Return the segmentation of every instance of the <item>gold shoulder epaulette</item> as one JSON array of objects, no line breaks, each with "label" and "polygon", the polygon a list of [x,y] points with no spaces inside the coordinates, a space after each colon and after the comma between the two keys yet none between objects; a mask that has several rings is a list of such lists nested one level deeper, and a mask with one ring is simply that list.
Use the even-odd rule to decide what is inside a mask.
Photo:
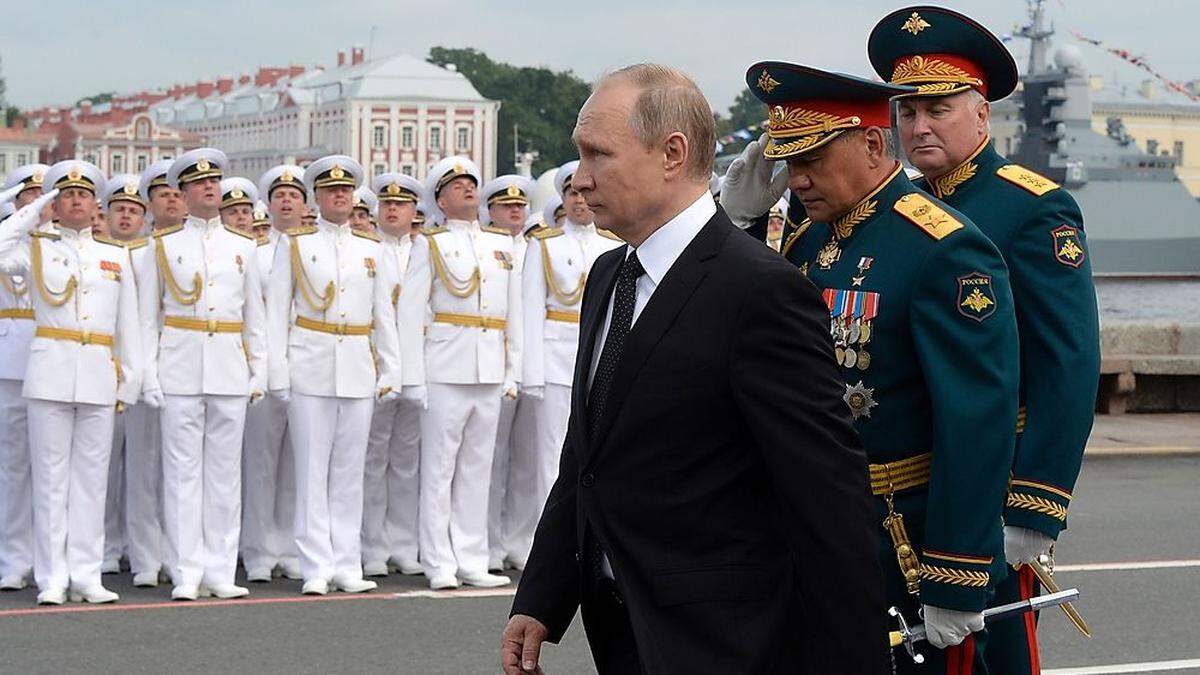
[{"label": "gold shoulder epaulette", "polygon": [[357,229],[351,229],[352,235],[362,238],[377,242],[381,241],[380,237],[376,234],[372,232],[356,230]]},{"label": "gold shoulder epaulette", "polygon": [[610,231],[605,229],[597,228],[597,233],[601,236],[605,238],[626,243],[622,239]]},{"label": "gold shoulder epaulette", "polygon": [[545,225],[539,223],[534,225],[524,232],[524,236],[527,240],[532,239],[537,232],[547,229]]},{"label": "gold shoulder epaulette", "polygon": [[255,236],[242,231],[235,228],[227,224],[223,224],[224,229],[229,232],[252,241],[256,240]]},{"label": "gold shoulder epaulette", "polygon": [[60,235],[56,232],[40,231],[41,230],[31,232],[31,236],[56,241],[60,239]]},{"label": "gold shoulder epaulette", "polygon": [[782,255],[786,255],[794,244],[807,230],[811,226],[812,222],[810,218],[805,218],[789,236],[782,246],[781,251]]},{"label": "gold shoulder epaulette", "polygon": [[1056,182],[1018,164],[1008,164],[997,169],[996,174],[1002,178],[1020,187],[1037,196],[1047,193],[1060,187]]},{"label": "gold shoulder epaulette", "polygon": [[262,246],[270,244],[270,239],[268,235],[263,235],[256,238],[256,242],[257,246]]},{"label": "gold shoulder epaulette", "polygon": [[425,227],[420,229],[419,232],[423,235],[427,236],[432,236],[441,233],[447,232],[449,230],[447,228],[439,226],[434,226],[430,227]]},{"label": "gold shoulder epaulette", "polygon": [[940,240],[965,226],[921,192],[913,192],[903,196],[893,205],[893,209],[918,227],[935,240]]},{"label": "gold shoulder epaulette", "polygon": [[505,236],[511,236],[511,231],[501,228],[492,226],[481,226],[482,231]]},{"label": "gold shoulder epaulette", "polygon": [[143,237],[141,238],[135,239],[125,243],[126,248],[130,250],[136,250],[146,246],[148,243],[148,238]]},{"label": "gold shoulder epaulette", "polygon": [[126,248],[126,242],[120,241],[107,236],[102,235],[100,236],[93,236],[93,240],[100,243],[121,248]]},{"label": "gold shoulder epaulette", "polygon": [[554,227],[554,228],[547,227],[530,233],[530,236],[535,239],[541,240],[548,239],[565,234],[565,231],[561,228]]},{"label": "gold shoulder epaulette", "polygon": [[302,226],[288,229],[286,232],[287,236],[294,237],[308,235],[317,232],[317,228],[314,224],[309,226]]},{"label": "gold shoulder epaulette", "polygon": [[156,238],[160,238],[180,231],[184,228],[182,224],[177,224],[167,227],[154,230],[152,236]]}]

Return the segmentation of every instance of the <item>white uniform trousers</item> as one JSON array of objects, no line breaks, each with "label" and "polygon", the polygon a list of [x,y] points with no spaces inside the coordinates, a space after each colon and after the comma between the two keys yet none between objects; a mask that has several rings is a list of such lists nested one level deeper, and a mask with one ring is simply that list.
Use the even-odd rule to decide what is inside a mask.
[{"label": "white uniform trousers", "polygon": [[82,590],[101,583],[100,571],[104,544],[104,509],[115,406],[82,404],[30,399],[28,409],[34,512],[34,577],[40,590],[75,588]]},{"label": "white uniform trousers", "polygon": [[33,537],[32,488],[26,399],[21,394],[23,383],[18,380],[0,380],[0,555],[0,576],[28,576],[33,568]]},{"label": "white uniform trousers", "polygon": [[[536,442],[536,409],[541,401],[522,395],[515,399],[502,398],[489,493],[488,517],[489,569],[502,569],[506,558],[523,566],[528,550],[522,555],[514,555],[522,551],[512,547],[513,523],[513,512],[509,504],[515,500],[520,500],[534,479],[530,471],[521,472],[529,463],[521,464],[521,457],[532,453],[532,447]],[[518,463],[512,464],[514,456]]]},{"label": "white uniform trousers", "polygon": [[162,526],[162,492],[161,431],[159,411],[141,403],[127,407],[123,415],[125,428],[124,477],[124,502],[125,548],[133,575],[158,572],[164,564],[164,538]]},{"label": "white uniform trousers", "polygon": [[240,519],[242,438],[247,405],[246,396],[167,395],[161,413],[163,481],[165,528],[175,560],[171,576],[176,585],[231,585],[235,579]]},{"label": "white uniform trousers", "polygon": [[523,567],[531,548],[536,528],[549,493],[558,476],[559,464],[570,415],[571,387],[547,383],[544,389],[544,395],[535,408],[534,441],[526,444],[514,446],[509,471],[509,491],[505,502],[507,545],[509,558]]},{"label": "white uniform trousers", "polygon": [[488,490],[501,402],[502,384],[451,384],[431,383],[427,385],[428,405],[421,418],[420,481],[420,554],[422,566],[428,578],[458,574],[464,576],[487,574],[488,562],[487,525]]},{"label": "white uniform trousers", "polygon": [[104,563],[112,562],[119,563],[125,552],[124,520],[123,513],[125,504],[124,449],[126,418],[124,414],[119,414],[114,417],[114,429],[112,437],[112,450],[109,460],[105,510],[105,526]]},{"label": "white uniform trousers", "polygon": [[313,396],[293,392],[288,409],[289,434],[295,454],[296,470],[296,513],[294,533],[304,579],[361,579],[361,531],[363,516],[363,483],[365,458],[374,402],[372,398],[352,398]]},{"label": "white uniform trousers", "polygon": [[362,555],[364,563],[383,563],[390,558],[407,566],[415,566],[418,561],[419,458],[421,405],[410,401],[395,400],[376,405],[373,413],[364,471],[364,499],[362,541]]},{"label": "white uniform trousers", "polygon": [[258,567],[273,568],[283,561],[297,558],[293,533],[296,501],[294,456],[288,433],[288,404],[269,395],[265,400],[248,410],[243,453],[244,482],[243,487],[243,516],[240,548],[246,569]]}]

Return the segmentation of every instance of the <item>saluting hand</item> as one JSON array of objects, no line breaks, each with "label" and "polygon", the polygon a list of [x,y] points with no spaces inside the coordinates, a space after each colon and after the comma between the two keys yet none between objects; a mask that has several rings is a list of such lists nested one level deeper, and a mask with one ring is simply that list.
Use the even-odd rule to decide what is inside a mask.
[{"label": "saluting hand", "polygon": [[523,675],[527,674],[544,675],[543,671],[539,664],[539,659],[541,646],[548,636],[548,628],[534,617],[518,614],[511,617],[503,632],[501,648],[502,666],[506,675]]}]

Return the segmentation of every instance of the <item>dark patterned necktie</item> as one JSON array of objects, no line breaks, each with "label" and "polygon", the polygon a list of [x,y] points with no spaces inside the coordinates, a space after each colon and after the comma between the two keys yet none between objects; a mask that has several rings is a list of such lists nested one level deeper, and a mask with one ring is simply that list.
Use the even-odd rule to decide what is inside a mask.
[{"label": "dark patterned necktie", "polygon": [[613,376],[621,358],[625,341],[631,328],[636,300],[636,283],[644,271],[635,251],[626,258],[619,271],[614,297],[612,316],[598,365],[593,380],[588,401],[588,424],[589,434],[594,437],[605,408]]}]

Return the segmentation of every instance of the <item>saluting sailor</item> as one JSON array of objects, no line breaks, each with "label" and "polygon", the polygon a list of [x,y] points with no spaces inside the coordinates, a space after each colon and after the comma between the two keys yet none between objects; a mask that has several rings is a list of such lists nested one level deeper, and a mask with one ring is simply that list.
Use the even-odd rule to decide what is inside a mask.
[{"label": "saluting sailor", "polygon": [[[118,595],[102,587],[100,573],[103,554],[103,518],[114,417],[119,403],[132,404],[140,391],[142,363],[136,292],[128,250],[115,241],[92,237],[91,226],[97,208],[96,195],[105,178],[94,165],[74,159],[57,163],[46,172],[45,183],[51,190],[4,222],[0,230],[0,273],[28,275],[37,324],[23,390],[28,406],[34,512],[34,572],[41,604],[63,604],[69,587],[72,599],[100,603],[116,601]],[[58,232],[36,231],[42,208],[53,198]]]},{"label": "saluting sailor", "polygon": [[[989,131],[991,103],[1007,97],[1016,87],[1019,72],[1003,42],[976,21],[955,11],[939,7],[913,6],[892,12],[874,27],[868,43],[868,55],[879,76],[894,83],[917,86],[917,91],[899,98],[897,120],[900,144],[910,162],[925,174],[916,184],[969,216],[1002,252],[1010,272],[1021,345],[1020,409],[1017,420],[1017,446],[1006,500],[1004,537],[1006,562],[1015,570],[998,587],[995,604],[1005,604],[1038,595],[1038,582],[1029,563],[1048,553],[1062,530],[1092,423],[1100,362],[1098,314],[1082,214],[1071,194],[1052,180],[1011,162],[996,151]],[[1035,616],[1029,614],[1025,619],[999,622],[990,630],[986,655],[990,673],[1039,673]]]},{"label": "saluting sailor", "polygon": [[[390,564],[404,575],[422,574],[418,553],[419,546],[418,513],[421,402],[406,399],[377,403],[373,413],[364,474],[364,501],[362,543],[364,574],[368,576],[386,576]],[[378,231],[384,256],[391,260],[390,296],[394,305],[399,303],[404,276],[412,255],[427,255],[425,240],[416,233],[416,205],[424,191],[422,184],[411,176],[388,172],[374,178],[370,187],[378,200]]]},{"label": "saluting sailor", "polygon": [[252,236],[223,224],[219,216],[221,173],[228,160],[220,150],[201,148],[183,154],[170,166],[168,182],[182,191],[189,215],[182,225],[156,230],[142,259],[138,288],[146,358],[144,401],[161,411],[164,510],[166,531],[174,559],[172,599],[193,600],[209,591],[220,599],[246,596],[248,590],[235,584],[241,500],[241,447],[247,404],[257,404],[266,389],[265,316]]},{"label": "saluting sailor", "polygon": [[[274,396],[268,396],[266,400],[248,410],[243,446],[243,506],[240,548],[248,582],[269,582],[276,571],[288,579],[302,579],[294,536],[296,495],[294,454],[287,431],[287,403]],[[284,232],[300,228],[307,192],[304,182],[304,170],[298,166],[285,164],[272,167],[259,179],[258,194],[267,200],[270,226],[264,235],[258,235],[255,259],[265,298],[278,241]],[[280,264],[289,264],[285,257]]]},{"label": "saluting sailor", "polygon": [[[0,386],[0,426],[4,431],[0,436],[0,590],[19,590],[25,588],[33,567],[33,535],[32,490],[26,401],[21,393],[35,327],[28,273],[14,275],[0,274]],[[4,194],[11,214],[41,196],[44,177],[49,167],[43,164],[31,164],[14,168],[7,176]],[[48,207],[38,217],[39,224],[49,221]]]},{"label": "saluting sailor", "polygon": [[362,579],[361,540],[364,464],[374,402],[394,400],[400,393],[400,365],[388,264],[377,236],[349,228],[353,192],[362,180],[362,167],[350,157],[335,155],[319,159],[305,170],[305,183],[319,206],[317,225],[290,230],[279,239],[268,292],[270,387],[275,396],[287,400],[289,433],[295,454],[297,490],[295,532],[306,594],[325,594],[330,587],[347,592],[374,590],[376,583]]},{"label": "saluting sailor", "polygon": [[[531,446],[536,442],[534,401],[525,396],[523,390],[517,398],[502,398],[490,481],[488,514],[489,570],[501,571],[506,567],[523,568],[524,556],[510,556],[512,500],[522,498],[533,484],[532,477],[513,474],[512,470],[522,468],[509,463],[514,455],[529,454]],[[514,272],[520,279],[527,243],[526,234],[530,200],[537,184],[519,175],[506,175],[495,178],[482,188],[480,210],[481,222],[508,231],[513,238]],[[520,386],[519,373],[516,382]]]},{"label": "saluting sailor", "polygon": [[[411,400],[427,399],[428,405],[421,418],[420,501],[420,558],[432,589],[456,588],[461,582],[481,587],[510,584],[508,577],[488,574],[487,507],[491,465],[502,396],[516,398],[519,336],[511,333],[521,329],[513,319],[519,315],[520,289],[516,282],[513,239],[507,230],[478,225],[479,170],[467,157],[451,156],[436,163],[426,179],[426,193],[446,219],[444,225],[422,229],[429,253],[411,257],[399,301],[405,385]],[[432,323],[423,331],[426,312],[432,313]]]}]

